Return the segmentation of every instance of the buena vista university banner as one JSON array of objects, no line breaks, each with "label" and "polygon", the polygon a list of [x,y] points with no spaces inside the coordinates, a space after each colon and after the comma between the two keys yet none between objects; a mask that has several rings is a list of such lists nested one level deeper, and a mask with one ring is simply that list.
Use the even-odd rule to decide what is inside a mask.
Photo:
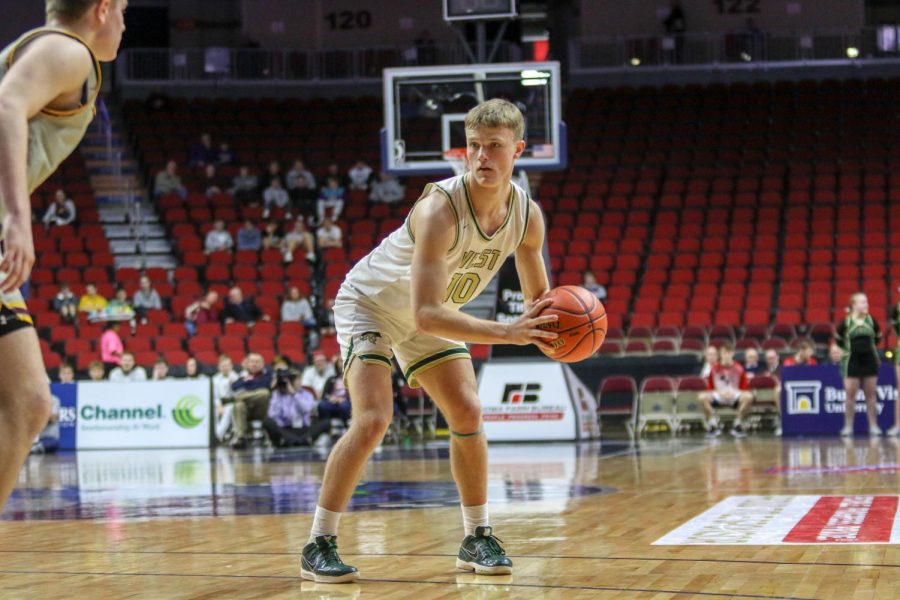
[{"label": "buena vista university banner", "polygon": [[[818,366],[795,366],[782,368],[782,385],[781,399],[782,409],[782,425],[784,435],[837,435],[844,424],[845,399],[844,384],[838,367],[833,365]],[[893,425],[897,394],[894,367],[891,363],[882,363],[879,370],[876,398],[879,425],[884,432]],[[868,431],[865,402],[861,390],[856,401],[855,434],[864,434]]]}]

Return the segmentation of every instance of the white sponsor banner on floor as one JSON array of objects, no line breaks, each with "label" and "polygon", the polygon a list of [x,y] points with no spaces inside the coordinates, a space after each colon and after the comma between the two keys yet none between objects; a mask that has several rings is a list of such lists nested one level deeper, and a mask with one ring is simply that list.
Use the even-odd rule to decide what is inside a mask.
[{"label": "white sponsor banner on floor", "polygon": [[771,545],[818,544],[900,544],[900,529],[897,524],[898,495],[842,495],[826,496],[808,495],[790,496],[782,495],[764,496],[754,495],[730,497],[656,541],[653,545]]}]

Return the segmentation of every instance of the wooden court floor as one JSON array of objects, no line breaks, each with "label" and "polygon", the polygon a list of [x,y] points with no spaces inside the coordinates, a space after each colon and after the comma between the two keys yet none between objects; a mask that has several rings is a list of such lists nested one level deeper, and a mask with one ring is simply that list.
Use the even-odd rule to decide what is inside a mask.
[{"label": "wooden court floor", "polygon": [[452,486],[446,446],[383,450],[372,463],[339,532],[343,558],[361,569],[362,581],[354,585],[332,586],[300,581],[297,554],[305,542],[323,461],[314,451],[190,451],[84,452],[77,456],[33,457],[22,471],[21,485],[0,521],[0,598],[137,598],[256,598],[313,598],[480,599],[487,598],[646,599],[703,598],[900,599],[900,548],[892,544],[696,545],[652,545],[655,541],[732,495],[894,495],[900,493],[900,444],[891,441],[785,440],[761,436],[740,441],[661,437],[632,447],[626,443],[491,446],[491,510],[495,529],[515,563],[514,575],[503,577],[476,576],[455,571],[454,558],[461,536],[461,519]]}]

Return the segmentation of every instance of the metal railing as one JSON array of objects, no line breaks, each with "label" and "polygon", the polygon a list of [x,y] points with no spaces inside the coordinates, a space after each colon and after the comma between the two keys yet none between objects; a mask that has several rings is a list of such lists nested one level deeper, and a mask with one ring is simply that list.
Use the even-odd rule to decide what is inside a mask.
[{"label": "metal railing", "polygon": [[[459,44],[419,47],[373,47],[357,49],[313,50],[203,48],[185,49],[130,49],[123,52],[122,60],[117,61],[119,80],[128,83],[178,82],[235,84],[259,82],[276,83],[307,82],[338,82],[380,81],[383,69],[393,67],[467,63],[465,51]],[[498,61],[522,61],[521,51],[515,45],[501,44],[498,53]]]},{"label": "metal railing", "polygon": [[573,40],[570,51],[571,71],[588,73],[599,70],[665,67],[732,66],[789,63],[813,63],[889,61],[900,61],[900,26],[882,26],[850,30],[806,31],[774,31],[748,30],[725,33],[689,33],[679,36],[660,35],[650,36],[621,36],[589,37]]}]

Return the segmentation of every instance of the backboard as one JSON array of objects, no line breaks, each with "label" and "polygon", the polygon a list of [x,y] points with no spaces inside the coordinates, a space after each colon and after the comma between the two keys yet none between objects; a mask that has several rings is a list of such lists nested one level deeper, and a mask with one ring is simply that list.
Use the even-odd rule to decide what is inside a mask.
[{"label": "backboard", "polygon": [[469,109],[483,101],[495,98],[504,98],[516,104],[522,110],[526,124],[525,138],[526,148],[516,167],[527,171],[563,169],[566,162],[566,134],[561,112],[559,63],[554,62],[526,63],[485,64],[385,69],[383,78],[384,98],[384,127],[381,134],[382,165],[387,171],[401,175],[432,175],[450,173],[451,169],[442,156],[447,149],[465,147],[464,118]]}]

